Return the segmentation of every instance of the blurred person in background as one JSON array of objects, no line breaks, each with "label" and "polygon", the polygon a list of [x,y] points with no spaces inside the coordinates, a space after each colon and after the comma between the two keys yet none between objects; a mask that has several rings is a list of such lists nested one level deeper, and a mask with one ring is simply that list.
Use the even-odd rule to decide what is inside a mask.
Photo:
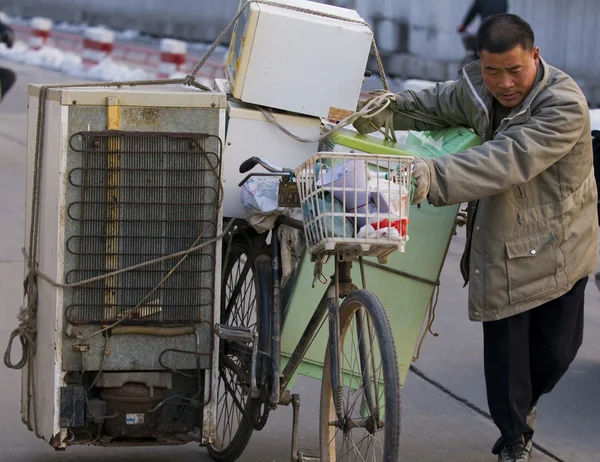
[{"label": "blurred person in background", "polygon": [[475,34],[466,32],[469,26],[478,15],[481,21],[494,14],[508,13],[508,4],[507,0],[475,0],[467,13],[462,23],[457,30],[461,36],[463,44],[467,54],[462,60],[460,64],[461,68],[478,59],[477,46],[477,39]]},{"label": "blurred person in background", "polygon": [[479,15],[482,22],[488,17],[495,14],[508,13],[508,4],[507,0],[475,0],[462,23],[458,28],[458,33],[464,33],[475,17]]}]

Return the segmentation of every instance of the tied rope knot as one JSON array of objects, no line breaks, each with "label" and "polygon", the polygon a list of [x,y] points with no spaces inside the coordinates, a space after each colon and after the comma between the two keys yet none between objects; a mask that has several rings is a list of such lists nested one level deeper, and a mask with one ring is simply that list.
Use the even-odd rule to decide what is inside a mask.
[{"label": "tied rope knot", "polygon": [[[28,298],[27,305],[20,307],[17,317],[19,324],[10,334],[7,348],[4,355],[4,362],[7,367],[13,369],[20,369],[24,368],[28,361],[29,357],[35,355],[37,347],[36,340],[37,329],[36,328],[36,320],[34,315],[37,302],[37,284],[32,289],[32,293]],[[12,349],[14,341],[18,336],[21,346],[21,359],[14,364],[11,359]]]},{"label": "tied rope knot", "polygon": [[[30,269],[23,283],[24,289],[24,296],[27,296],[27,303],[20,307],[17,315],[18,325],[10,334],[7,348],[4,355],[4,364],[9,368],[18,370],[24,368],[28,361],[28,358],[35,355],[37,349],[36,336],[37,333],[36,320],[38,297],[37,274],[36,270]],[[11,359],[13,342],[18,336],[21,346],[21,358],[17,363],[13,363]]]},{"label": "tied rope knot", "polygon": [[[362,107],[355,113],[355,120],[360,118],[360,120],[363,124],[366,123],[385,136],[385,139],[391,140],[395,143],[397,141],[394,128],[394,115],[397,109],[396,95],[388,90],[377,90],[370,93],[372,97],[366,101]],[[374,118],[378,118],[378,123],[374,122]]]},{"label": "tied rope knot", "polygon": [[195,79],[195,75],[191,74],[189,75],[187,75],[183,80],[183,84],[189,86],[195,86],[196,81]]}]

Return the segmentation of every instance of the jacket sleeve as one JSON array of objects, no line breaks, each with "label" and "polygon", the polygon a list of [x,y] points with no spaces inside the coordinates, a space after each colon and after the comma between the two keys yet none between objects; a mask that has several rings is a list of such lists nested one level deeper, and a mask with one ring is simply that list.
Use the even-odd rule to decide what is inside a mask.
[{"label": "jacket sleeve", "polygon": [[505,131],[498,134],[495,139],[461,153],[443,156],[433,159],[423,159],[430,167],[431,188],[428,198],[430,203],[437,206],[455,204],[488,197],[529,181],[550,167],[570,152],[581,137],[585,127],[589,127],[588,110],[582,101],[575,99],[560,104],[554,97],[550,102],[535,111],[525,123],[511,126]]},{"label": "jacket sleeve", "polygon": [[472,5],[465,18],[462,24],[465,28],[469,26],[470,24],[475,18],[477,14],[481,14],[482,6],[482,0],[475,0]]},{"label": "jacket sleeve", "polygon": [[418,92],[407,90],[396,95],[396,105],[394,119],[394,129],[399,130],[432,130],[449,127],[460,126],[470,126],[465,107],[468,103],[469,97],[463,94],[465,90],[461,80],[439,83],[432,87]]}]

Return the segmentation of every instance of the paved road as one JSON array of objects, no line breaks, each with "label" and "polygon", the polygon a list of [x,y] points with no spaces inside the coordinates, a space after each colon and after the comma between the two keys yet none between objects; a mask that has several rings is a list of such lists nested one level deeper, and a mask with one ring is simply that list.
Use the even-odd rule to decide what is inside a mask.
[{"label": "paved road", "polygon": [[[482,367],[481,326],[467,321],[465,293],[456,267],[464,239],[461,235],[454,239],[442,278],[441,296],[435,328],[441,336],[428,338],[423,349],[422,358],[416,365],[425,378],[411,372],[403,393],[403,423],[402,444],[403,462],[494,462],[489,449],[496,437],[496,431],[490,420],[479,414],[476,409],[486,410]],[[20,253],[24,232],[24,184],[26,137],[26,83],[69,82],[69,78],[44,70],[0,61],[18,72],[19,82],[0,107],[0,346],[3,347],[11,330],[16,326],[16,314],[21,301],[23,267]],[[595,334],[600,327],[599,292],[593,284],[587,290],[586,338],[580,354],[569,373],[553,394],[540,402],[537,441],[553,458],[536,450],[534,461],[539,462],[558,460],[573,462],[598,462],[600,450],[600,419],[600,398],[596,392],[600,384],[600,338]],[[26,429],[20,418],[20,373],[1,367],[0,375],[0,462],[61,462],[84,461],[204,462],[209,460],[205,450],[194,445],[171,448],[108,449],[80,447],[70,448],[65,452],[55,452]],[[274,413],[263,431],[254,435],[246,453],[240,460],[244,462],[288,461],[292,409],[283,408]],[[318,396],[319,382],[309,379],[298,379],[295,391],[304,398],[301,410],[300,448],[307,452],[315,452],[319,441],[316,425],[318,401],[310,402],[309,397]]]}]

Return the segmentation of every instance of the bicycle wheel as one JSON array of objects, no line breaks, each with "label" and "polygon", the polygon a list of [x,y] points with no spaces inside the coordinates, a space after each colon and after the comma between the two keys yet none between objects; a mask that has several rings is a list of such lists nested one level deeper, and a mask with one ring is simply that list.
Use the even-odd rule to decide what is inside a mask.
[{"label": "bicycle wheel", "polygon": [[[259,350],[268,352],[269,333],[268,310],[271,290],[270,269],[270,256],[257,250],[255,242],[244,232],[235,233],[225,265],[221,299],[221,323],[226,325],[247,328],[259,334]],[[235,346],[226,341],[221,341],[219,360],[219,376],[217,390],[217,425],[215,442],[207,447],[212,458],[219,462],[232,462],[239,458],[247,445],[254,429],[253,420],[258,418],[261,412],[261,402],[250,397],[250,358],[236,353]]]},{"label": "bicycle wheel", "polygon": [[328,346],[324,364],[320,410],[320,443],[321,461],[373,461],[396,462],[399,458],[400,418],[400,387],[395,347],[387,316],[380,301],[371,291],[357,290],[348,296],[340,306],[340,363],[342,371],[342,385],[337,392],[341,396],[340,409],[341,419],[337,417],[331,382],[331,365]]}]

